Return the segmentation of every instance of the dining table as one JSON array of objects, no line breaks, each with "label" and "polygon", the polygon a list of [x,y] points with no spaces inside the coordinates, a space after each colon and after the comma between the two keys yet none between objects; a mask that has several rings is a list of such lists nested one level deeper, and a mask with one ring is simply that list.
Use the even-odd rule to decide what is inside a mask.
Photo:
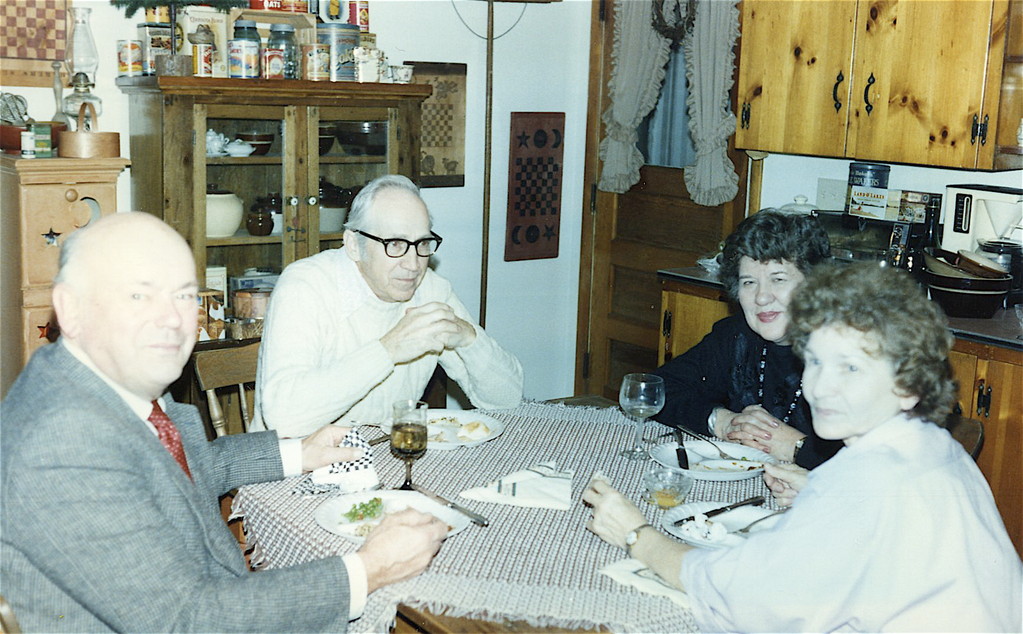
[{"label": "dining table", "polygon": [[[616,407],[581,407],[528,400],[509,410],[475,410],[503,423],[503,433],[481,444],[449,450],[428,450],[414,465],[413,482],[485,516],[490,522],[485,528],[474,524],[447,539],[425,572],[413,578],[380,588],[368,597],[362,616],[349,623],[350,632],[388,632],[394,625],[399,605],[433,613],[490,622],[519,622],[529,627],[634,632],[693,632],[698,628],[685,600],[676,601],[619,583],[600,570],[628,557],[623,550],[604,542],[585,528],[592,512],[580,499],[591,478],[598,472],[638,505],[658,531],[664,510],[642,501],[642,477],[653,463],[649,460],[627,460],[618,454],[634,441],[634,422]],[[321,527],[313,517],[317,508],[336,493],[311,494],[300,485],[303,475],[239,488],[231,512],[242,519],[254,569],[274,569],[355,551],[358,545]],[[524,507],[460,498],[460,492],[489,483],[516,471],[549,461],[573,473],[569,510]],[[775,504],[760,475],[732,481],[696,481],[686,500],[732,502],[757,495],[766,495],[768,508]],[[394,488],[403,481],[404,464],[390,455],[387,442],[372,447],[373,460],[382,488]],[[673,441],[669,428],[651,421],[646,430],[654,444]],[[369,426],[358,428],[367,440],[384,432]]]}]

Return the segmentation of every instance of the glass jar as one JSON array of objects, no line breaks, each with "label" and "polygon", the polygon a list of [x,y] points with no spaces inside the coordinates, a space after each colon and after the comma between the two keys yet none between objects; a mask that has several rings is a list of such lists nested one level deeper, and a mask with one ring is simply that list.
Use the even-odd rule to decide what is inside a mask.
[{"label": "glass jar", "polygon": [[[75,74],[72,80],[73,92],[63,98],[62,110],[71,122],[77,123],[81,108],[87,101],[93,105],[97,117],[102,114],[102,100],[97,96],[91,93],[90,88],[93,84],[83,71]],[[97,128],[86,110],[86,114],[83,120],[88,130]]]},{"label": "glass jar", "polygon": [[299,54],[295,34],[295,27],[290,24],[272,24],[267,49],[280,49],[283,60],[283,78],[288,79],[299,79]]},{"label": "glass jar", "polygon": [[254,21],[238,19],[234,24],[234,36],[228,43],[229,73],[230,78],[240,78],[251,79],[260,77],[260,47],[261,41]]}]

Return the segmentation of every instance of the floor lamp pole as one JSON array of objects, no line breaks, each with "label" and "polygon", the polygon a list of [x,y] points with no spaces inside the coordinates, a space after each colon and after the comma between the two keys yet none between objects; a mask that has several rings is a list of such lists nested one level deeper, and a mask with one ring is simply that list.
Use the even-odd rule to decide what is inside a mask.
[{"label": "floor lamp pole", "polygon": [[491,179],[492,114],[493,98],[493,58],[494,26],[494,0],[488,0],[487,35],[485,127],[484,168],[483,197],[480,297],[479,325],[485,328],[486,322],[489,255],[490,201]]}]

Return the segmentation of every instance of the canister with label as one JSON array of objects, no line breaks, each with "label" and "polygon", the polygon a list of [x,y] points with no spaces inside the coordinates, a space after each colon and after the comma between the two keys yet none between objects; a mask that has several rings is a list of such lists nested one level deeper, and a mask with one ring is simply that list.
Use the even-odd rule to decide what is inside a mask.
[{"label": "canister with label", "polygon": [[355,81],[356,77],[353,51],[360,43],[360,33],[357,25],[333,22],[319,25],[316,30],[317,42],[329,45],[329,80],[334,81]]},{"label": "canister with label", "polygon": [[316,81],[326,81],[330,79],[329,64],[329,46],[321,43],[305,45],[302,46],[303,78],[307,80]]},{"label": "canister with label", "polygon": [[260,77],[260,38],[254,21],[238,19],[234,24],[234,37],[228,43],[229,77],[251,79]]},{"label": "canister with label", "polygon": [[171,31],[169,24],[151,23],[139,23],[137,27],[142,49],[142,75],[156,75],[155,56],[162,54],[170,54],[171,45],[170,40]]},{"label": "canister with label", "polygon": [[141,75],[143,71],[142,56],[142,42],[139,40],[117,40],[117,47],[118,69],[118,76],[137,76]]}]

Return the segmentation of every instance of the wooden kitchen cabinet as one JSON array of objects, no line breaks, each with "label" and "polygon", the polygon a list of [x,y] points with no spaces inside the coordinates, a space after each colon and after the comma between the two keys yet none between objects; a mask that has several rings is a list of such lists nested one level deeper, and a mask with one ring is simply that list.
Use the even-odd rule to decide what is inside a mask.
[{"label": "wooden kitchen cabinet", "polygon": [[[397,173],[419,180],[421,104],[433,91],[429,85],[162,77],[118,78],[119,87],[130,96],[133,205],[137,208],[159,216],[184,235],[193,249],[199,278],[204,285],[206,266],[225,266],[229,277],[235,277],[254,267],[279,272],[290,262],[342,244],[340,229],[320,234],[320,180],[345,189],[358,188],[382,174]],[[206,238],[206,192],[210,184],[241,197],[246,215],[257,199],[276,193],[282,202],[283,225],[278,233],[266,236],[249,235],[244,218],[238,231],[231,237]],[[206,134],[208,129],[232,139],[242,131],[274,135],[268,154],[243,157],[207,156]],[[364,124],[373,132],[332,139],[320,136],[320,127],[340,125],[353,126]],[[319,143],[325,140],[331,147],[321,155]]]},{"label": "wooden kitchen cabinet", "polygon": [[667,280],[662,278],[662,329],[658,354],[658,367],[688,350],[709,333],[715,323],[730,314],[730,306],[723,290],[719,287],[713,287],[676,279]]},{"label": "wooden kitchen cabinet", "polygon": [[957,339],[950,357],[956,378],[959,383],[959,404],[965,415],[983,422],[985,440],[977,462],[988,481],[1004,522],[1018,553],[1023,557],[1023,463],[1019,460],[1023,452],[1023,351]]},{"label": "wooden kitchen cabinet", "polygon": [[60,158],[26,159],[3,156],[0,160],[0,189],[2,216],[0,220],[3,264],[0,268],[0,312],[4,326],[0,331],[2,370],[0,374],[0,395],[4,395],[27,360],[36,349],[56,338],[58,330],[51,302],[52,281],[58,270],[60,246],[72,232],[100,216],[117,212],[116,180],[130,161],[121,158],[83,159]]},{"label": "wooden kitchen cabinet", "polygon": [[1015,138],[1023,104],[1022,0],[983,0],[964,2],[945,0],[847,0],[828,2],[788,0],[743,0],[738,86],[739,105],[736,146],[743,149],[975,169],[1018,169],[1023,152]]}]

